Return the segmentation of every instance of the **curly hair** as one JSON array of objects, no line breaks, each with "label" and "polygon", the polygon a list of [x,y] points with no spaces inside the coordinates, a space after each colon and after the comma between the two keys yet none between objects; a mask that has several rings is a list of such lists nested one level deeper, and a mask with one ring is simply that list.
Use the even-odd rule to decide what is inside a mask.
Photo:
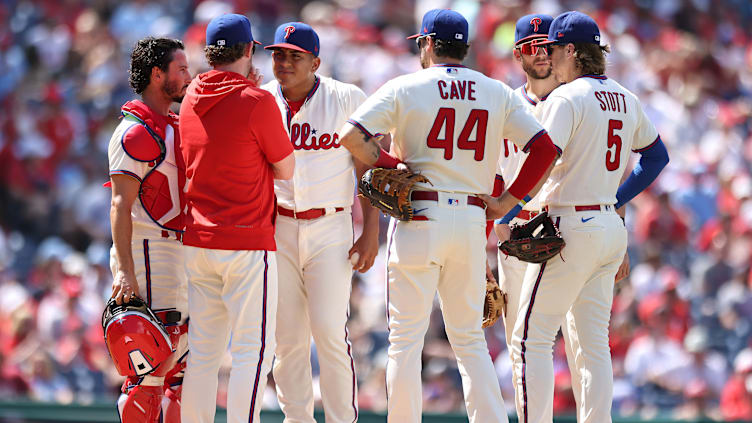
[{"label": "curly hair", "polygon": [[249,43],[238,43],[231,46],[206,45],[205,50],[205,56],[210,66],[216,66],[229,64],[236,61],[242,57]]},{"label": "curly hair", "polygon": [[147,37],[136,42],[131,55],[129,74],[129,81],[130,85],[136,94],[142,94],[148,86],[151,80],[152,69],[156,67],[166,72],[173,59],[173,52],[178,49],[183,50],[184,46],[180,40],[167,38],[163,38]]},{"label": "curly hair", "polygon": [[446,57],[460,60],[464,60],[468,53],[469,45],[462,41],[448,40],[434,38],[434,52],[437,57]]},{"label": "curly hair", "polygon": [[605,74],[606,62],[606,53],[610,53],[610,47],[608,44],[601,46],[597,44],[589,43],[575,43],[575,63],[584,74],[602,75]]}]

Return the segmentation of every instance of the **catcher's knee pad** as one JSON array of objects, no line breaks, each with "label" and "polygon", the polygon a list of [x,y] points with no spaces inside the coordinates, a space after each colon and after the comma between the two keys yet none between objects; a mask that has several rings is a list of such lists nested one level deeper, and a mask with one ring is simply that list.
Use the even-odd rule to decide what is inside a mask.
[{"label": "catcher's knee pad", "polygon": [[162,423],[180,423],[180,412],[182,388],[182,379],[181,377],[179,384],[171,386],[169,385],[165,385],[165,393],[162,402]]},{"label": "catcher's knee pad", "polygon": [[164,386],[161,384],[157,386],[152,386],[138,385],[130,389],[128,393],[121,395],[118,401],[118,409],[122,423],[158,423],[162,407],[162,400],[164,396]]},{"label": "catcher's knee pad", "polygon": [[[152,375],[157,376],[163,376],[168,379],[180,374],[185,368],[187,352],[187,340],[188,322],[181,324],[167,324],[166,329],[170,338],[171,344],[174,346],[175,350],[171,355],[166,358],[159,368],[155,369]],[[158,318],[161,312],[157,313]]]}]

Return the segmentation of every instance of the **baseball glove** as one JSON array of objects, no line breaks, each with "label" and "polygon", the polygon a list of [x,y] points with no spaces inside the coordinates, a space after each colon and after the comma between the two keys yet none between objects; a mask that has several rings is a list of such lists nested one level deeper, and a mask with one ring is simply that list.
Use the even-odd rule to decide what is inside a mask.
[{"label": "baseball glove", "polygon": [[494,325],[501,316],[506,314],[507,294],[502,291],[501,290],[497,282],[493,281],[487,280],[482,323],[482,328],[486,328]]},{"label": "baseball glove", "polygon": [[413,219],[413,209],[410,198],[410,194],[414,189],[415,184],[419,182],[431,184],[427,178],[419,174],[414,174],[407,170],[378,168],[367,170],[360,180],[358,186],[359,193],[370,201],[371,205],[388,215],[404,221],[409,221]]},{"label": "baseball glove", "polygon": [[[528,222],[518,225],[514,225],[511,229],[510,239],[504,242],[499,244],[499,249],[507,255],[512,255],[523,261],[533,263],[543,263],[559,253],[565,247],[565,242],[561,236],[559,229],[555,226],[546,212],[542,212]],[[543,228],[538,231],[539,226]]]}]

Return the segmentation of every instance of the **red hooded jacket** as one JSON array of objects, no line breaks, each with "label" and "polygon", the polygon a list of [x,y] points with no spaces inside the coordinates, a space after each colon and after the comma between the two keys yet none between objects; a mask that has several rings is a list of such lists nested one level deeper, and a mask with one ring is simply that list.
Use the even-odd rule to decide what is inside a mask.
[{"label": "red hooded jacket", "polygon": [[279,110],[272,95],[258,88],[248,79],[237,73],[213,70],[197,76],[190,84],[180,110],[180,123],[181,149],[186,168],[186,181],[184,197],[186,203],[184,244],[203,248],[229,250],[277,250],[274,238],[274,224],[276,213],[276,200],[274,195],[272,163],[278,162],[294,151],[284,128]]}]

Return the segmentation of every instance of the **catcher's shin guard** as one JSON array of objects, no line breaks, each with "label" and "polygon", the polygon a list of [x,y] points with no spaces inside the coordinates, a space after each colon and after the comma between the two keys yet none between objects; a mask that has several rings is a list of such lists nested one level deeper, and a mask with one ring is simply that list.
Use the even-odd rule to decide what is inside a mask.
[{"label": "catcher's shin guard", "polygon": [[165,388],[165,393],[162,402],[162,423],[180,423],[181,420],[180,411],[182,388],[182,378],[177,386],[171,386],[167,385]]},{"label": "catcher's shin guard", "polygon": [[121,395],[118,401],[118,410],[122,423],[158,423],[162,407],[162,400],[164,396],[164,388],[162,384],[158,386],[150,386],[138,385],[130,389],[128,393]]}]

